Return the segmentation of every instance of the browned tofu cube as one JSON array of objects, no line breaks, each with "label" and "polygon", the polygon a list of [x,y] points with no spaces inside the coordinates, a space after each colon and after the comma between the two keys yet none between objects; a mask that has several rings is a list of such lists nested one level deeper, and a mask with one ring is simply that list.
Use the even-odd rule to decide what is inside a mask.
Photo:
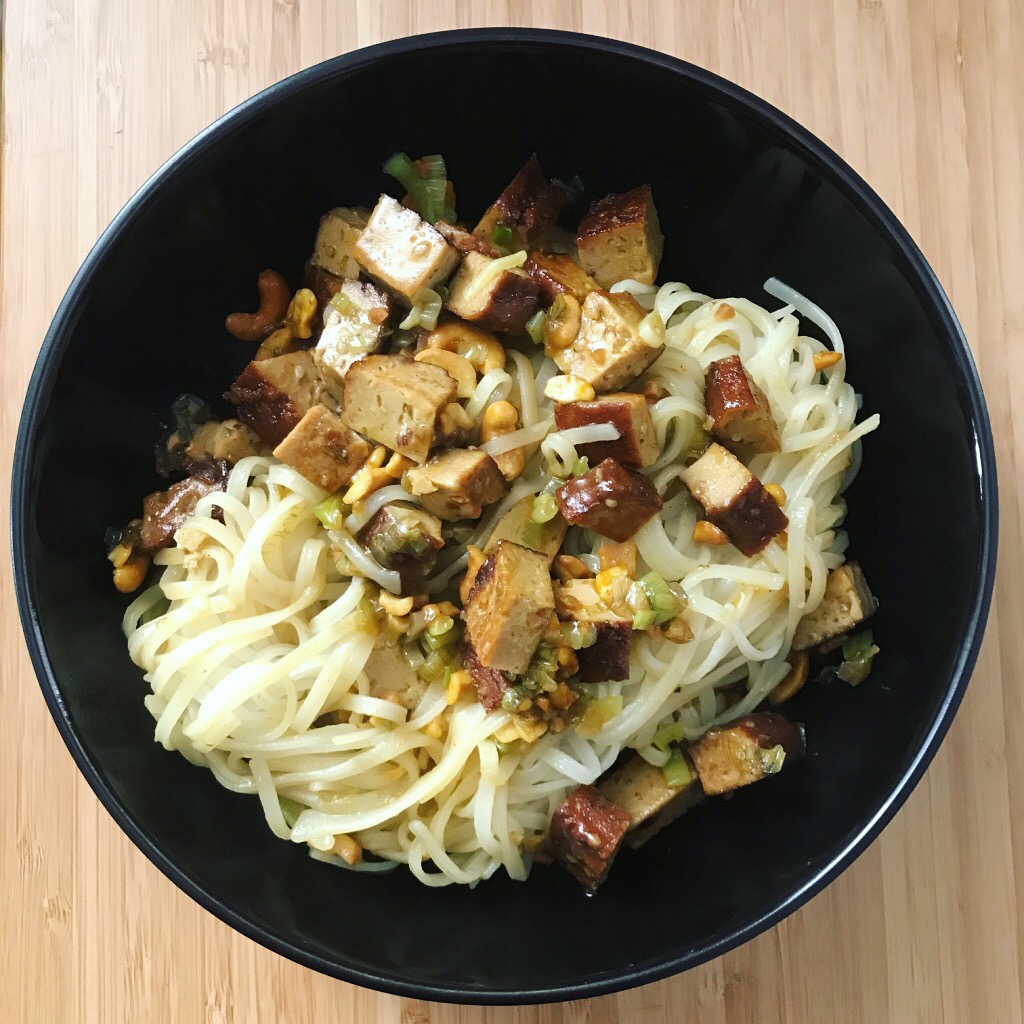
[{"label": "browned tofu cube", "polygon": [[221,421],[211,420],[199,426],[186,447],[185,454],[190,462],[209,461],[226,461],[233,465],[243,458],[264,452],[266,447],[261,438],[248,426],[234,417]]},{"label": "browned tofu cube", "polygon": [[483,667],[519,674],[526,670],[537,646],[547,630],[555,606],[548,561],[543,555],[509,541],[501,541],[484,561],[477,573],[469,599],[463,611],[467,637]]},{"label": "browned tofu cube", "polygon": [[404,306],[412,306],[421,292],[445,282],[459,263],[459,254],[428,222],[390,196],[382,195],[354,249],[355,258],[366,273],[393,293]]},{"label": "browned tofu cube", "polygon": [[389,320],[393,304],[390,296],[372,283],[359,281],[344,281],[338,293],[324,309],[323,328],[314,351],[314,359],[328,390],[340,401],[344,393],[344,377],[353,363],[367,355],[379,352],[391,331]]},{"label": "browned tofu cube", "polygon": [[582,265],[604,289],[620,281],[630,279],[652,285],[656,279],[663,248],[663,240],[650,186],[644,185],[624,193],[609,195],[594,203],[578,227],[577,245]]},{"label": "browned tofu cube", "polygon": [[824,595],[818,607],[800,620],[795,631],[792,647],[795,651],[805,650],[844,636],[873,615],[877,608],[877,603],[869,587],[859,563],[851,561],[829,572]]},{"label": "browned tofu cube", "polygon": [[712,362],[705,372],[705,401],[708,414],[713,420],[711,431],[723,445],[742,454],[775,453],[781,451],[779,433],[767,397],[745,369],[739,357],[735,355]]},{"label": "browned tofu cube", "polygon": [[724,447],[714,442],[697,461],[683,472],[682,479],[704,510],[708,519],[722,530],[742,553],[748,556],[756,554],[787,527],[789,519],[754,474]]},{"label": "browned tofu cube", "polygon": [[419,496],[425,509],[443,520],[450,521],[479,518],[484,507],[499,499],[507,490],[506,482],[493,458],[484,452],[473,449],[451,449],[434,456],[425,464],[408,470],[405,479],[412,494]]},{"label": "browned tofu cube", "polygon": [[616,768],[597,784],[601,794],[630,814],[630,827],[624,843],[631,848],[638,848],[663,828],[703,800],[704,794],[695,770],[688,761],[691,777],[683,786],[668,786],[662,768],[651,764],[638,755],[634,755],[624,764]]},{"label": "browned tofu cube", "polygon": [[143,518],[140,526],[138,554],[150,554],[173,545],[176,533],[194,513],[200,499],[215,491],[223,490],[230,467],[227,462],[202,462],[194,465],[187,478],[172,485],[169,489],[146,496],[143,501]]},{"label": "browned tofu cube", "polygon": [[413,594],[422,588],[423,580],[436,560],[437,555],[444,545],[440,520],[419,508],[404,503],[392,503],[380,509],[360,533],[359,541],[383,568],[398,571],[401,577],[401,591],[406,594]]},{"label": "browned tofu cube", "polygon": [[513,684],[513,678],[504,672],[484,666],[480,661],[471,643],[464,641],[463,648],[463,655],[466,666],[470,673],[480,702],[490,712],[500,706],[505,693]]},{"label": "browned tofu cube", "polygon": [[595,643],[576,652],[578,663],[578,674],[581,682],[588,683],[626,680],[629,676],[630,647],[632,636],[632,623],[624,620],[614,621],[601,621],[593,623],[597,635]]},{"label": "browned tofu cube", "polygon": [[425,462],[440,428],[440,420],[447,406],[455,401],[457,386],[455,381],[440,367],[407,359],[396,355],[370,355],[353,363],[344,377],[342,419],[351,429],[420,463]]},{"label": "browned tofu cube", "polygon": [[551,305],[559,294],[570,294],[582,304],[589,293],[599,288],[597,283],[569,254],[532,251],[524,267],[525,272],[536,281],[540,289],[540,304],[546,308]]},{"label": "browned tofu cube", "polygon": [[617,440],[576,444],[578,455],[586,458],[594,465],[607,458],[613,458],[622,465],[632,468],[642,468],[652,464],[658,459],[659,451],[656,434],[649,407],[643,395],[625,392],[602,396],[596,400],[556,404],[554,411],[555,425],[560,430],[596,424],[611,424],[618,429],[620,436]]},{"label": "browned tofu cube", "polygon": [[652,482],[644,475],[626,469],[610,457],[588,472],[567,482],[556,494],[562,515],[571,524],[591,529],[606,537],[621,543],[629,539],[654,515],[662,509],[662,501]]},{"label": "browned tofu cube", "polygon": [[350,481],[359,467],[364,463],[371,451],[371,447],[363,437],[346,427],[342,420],[323,405],[318,405],[311,408],[274,450],[274,456],[292,467],[311,482],[332,493]]},{"label": "browned tofu cube", "polygon": [[703,790],[708,795],[717,795],[731,791],[781,771],[783,767],[804,753],[804,741],[800,729],[776,712],[767,711],[754,713],[723,726],[713,728],[689,746],[689,754],[698,773]]},{"label": "browned tofu cube", "polygon": [[499,258],[502,254],[501,250],[486,239],[473,234],[458,225],[454,225],[440,219],[434,226],[447,242],[464,255],[473,252],[480,253],[490,258]]},{"label": "browned tofu cube", "polygon": [[493,269],[496,261],[476,252],[471,252],[466,255],[460,268],[452,281],[446,305],[453,314],[487,329],[508,332],[521,332],[538,307],[539,285],[519,267],[497,271]]},{"label": "browned tofu cube", "polygon": [[562,515],[557,515],[546,523],[536,524],[532,522],[534,495],[528,495],[515,504],[497,522],[484,548],[485,553],[490,553],[501,540],[508,540],[543,554],[550,564],[558,553],[568,526]]},{"label": "browned tofu cube", "polygon": [[523,248],[537,240],[554,225],[568,195],[562,186],[547,179],[537,156],[533,154],[485,214],[474,230],[474,234],[490,243],[494,242],[494,230],[500,224],[512,231],[517,248]]},{"label": "browned tofu cube", "polygon": [[360,269],[355,254],[355,247],[368,222],[370,211],[365,208],[337,207],[324,214],[320,220],[311,263],[332,275],[346,279],[358,279]]},{"label": "browned tofu cube", "polygon": [[648,344],[642,335],[641,324],[647,313],[632,295],[625,293],[613,294],[602,290],[589,293],[583,304],[580,330],[570,347],[553,353],[554,360],[564,373],[587,380],[598,392],[614,391],[624,387],[646,370],[664,350],[663,338],[657,345]]},{"label": "browned tofu cube", "polygon": [[309,351],[303,350],[248,364],[224,396],[237,406],[239,418],[271,445],[279,444],[310,409],[324,401],[327,397],[323,382]]},{"label": "browned tofu cube", "polygon": [[596,787],[587,785],[579,787],[570,793],[556,809],[549,828],[549,841],[558,861],[588,889],[595,890],[605,878],[628,830],[631,820],[629,813],[607,798]]}]

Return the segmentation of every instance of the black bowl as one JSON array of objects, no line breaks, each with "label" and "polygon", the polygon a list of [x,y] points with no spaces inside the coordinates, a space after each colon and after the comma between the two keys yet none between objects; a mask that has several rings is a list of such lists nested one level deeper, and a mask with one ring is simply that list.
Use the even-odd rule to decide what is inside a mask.
[{"label": "black bowl", "polygon": [[[300,963],[359,984],[419,997],[468,1002],[533,1002],[595,995],[655,980],[717,956],[778,922],[834,878],[878,834],[917,782],[950,724],[976,657],[990,598],[997,537],[996,474],[984,399],[965,339],[933,272],[896,218],[842,159],[780,112],[728,82],[677,60],[618,42],[552,32],[491,30],[448,33],[370,47],[304,71],[240,106],[190,143],[144,185],[94,247],[54,318],[32,378],[21,423],[13,485],[14,560],[21,614],[43,693],[72,755],[106,807],[142,851],[183,890],[240,931]],[[113,591],[102,545],[104,528],[136,514],[141,496],[156,487],[151,449],[172,398],[186,389],[215,400],[244,362],[247,348],[224,334],[224,313],[250,306],[256,272],[273,265],[297,280],[321,211],[337,203],[369,202],[386,185],[381,159],[397,150],[445,153],[465,212],[480,211],[533,149],[556,176],[582,175],[589,197],[651,181],[668,241],[662,273],[716,295],[746,295],[766,303],[761,282],[775,274],[823,304],[846,334],[852,379],[865,395],[864,413],[881,412],[883,428],[867,440],[863,470],[849,496],[852,546],[882,602],[874,630],[883,652],[871,679],[856,690],[840,684],[808,687],[791,708],[808,725],[809,757],[777,780],[693,812],[640,852],[625,854],[594,899],[560,870],[537,868],[527,885],[496,878],[473,890],[423,888],[404,872],[376,878],[331,870],[269,834],[257,803],[220,789],[212,776],[155,745],[141,674],[127,657],[119,620],[126,601]]]}]

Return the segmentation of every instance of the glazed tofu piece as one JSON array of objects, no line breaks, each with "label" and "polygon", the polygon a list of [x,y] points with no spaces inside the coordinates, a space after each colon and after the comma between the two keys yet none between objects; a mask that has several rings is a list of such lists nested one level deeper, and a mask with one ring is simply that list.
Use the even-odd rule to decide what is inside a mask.
[{"label": "glazed tofu piece", "polygon": [[432,289],[445,282],[454,271],[459,261],[459,253],[428,223],[415,212],[386,194],[381,196],[354,248],[355,259],[366,274],[384,286],[405,306],[411,307],[424,289]]},{"label": "glazed tofu piece", "polygon": [[407,594],[416,593],[422,586],[424,577],[432,567],[438,554],[444,545],[440,520],[427,512],[408,504],[392,503],[380,509],[360,533],[359,541],[381,566],[400,572],[402,593]]},{"label": "glazed tofu piece", "polygon": [[779,433],[767,397],[746,370],[738,356],[734,355],[711,363],[705,372],[705,401],[708,414],[713,420],[711,432],[724,446],[740,454],[775,453],[781,451]]},{"label": "glazed tofu piece", "polygon": [[176,533],[194,513],[199,500],[212,492],[223,490],[230,467],[228,462],[199,462],[192,467],[188,477],[164,491],[152,493],[143,499],[143,516],[139,529],[139,544],[136,553],[149,554],[174,545]]},{"label": "glazed tofu piece", "polygon": [[350,481],[355,473],[370,455],[371,447],[363,437],[346,427],[340,418],[323,405],[317,405],[308,411],[273,452],[274,456],[295,469],[306,479],[327,491],[332,493]]},{"label": "glazed tofu piece", "polygon": [[652,347],[641,335],[641,323],[648,314],[632,295],[625,293],[614,294],[601,290],[591,292],[583,303],[580,329],[576,338],[569,347],[553,354],[554,361],[564,373],[587,380],[598,392],[616,391],[624,387],[646,370],[664,350],[664,341]]},{"label": "glazed tofu piece", "polygon": [[324,310],[323,329],[314,351],[314,360],[328,390],[340,401],[344,393],[344,377],[354,362],[381,349],[391,331],[389,320],[392,309],[392,301],[389,295],[372,283],[353,280],[343,282],[336,296],[332,298]]},{"label": "glazed tofu piece", "polygon": [[662,509],[662,501],[654,485],[646,476],[624,468],[616,460],[609,458],[583,475],[571,479],[556,492],[560,511],[569,524],[591,529],[602,535],[620,543],[629,539],[653,516]]},{"label": "glazed tofu piece", "polygon": [[578,227],[577,244],[581,264],[602,288],[609,288],[617,282],[629,279],[652,285],[656,279],[663,248],[663,239],[650,186],[643,185],[624,193],[611,194],[594,203]]},{"label": "glazed tofu piece", "polygon": [[455,402],[457,384],[441,367],[413,361],[396,355],[369,355],[355,362],[346,373],[343,384],[342,419],[349,428],[420,463],[425,462],[441,428],[442,416],[448,405]]},{"label": "glazed tofu piece", "polygon": [[494,231],[499,224],[513,231],[514,241],[512,248],[524,248],[537,240],[554,225],[561,209],[569,196],[562,186],[547,179],[537,156],[533,154],[487,211],[472,233],[492,244],[495,240]]},{"label": "glazed tofu piece", "polygon": [[520,268],[497,269],[497,261],[477,252],[470,252],[465,257],[451,284],[446,306],[456,316],[490,330],[509,332],[521,332],[538,307],[539,285]]},{"label": "glazed tofu piece", "polygon": [[490,553],[500,541],[507,540],[543,554],[550,565],[560,549],[568,525],[561,515],[557,515],[546,523],[536,525],[532,521],[532,516],[534,497],[530,494],[511,507],[497,522],[484,548],[485,553]]},{"label": "glazed tofu piece", "polygon": [[554,597],[547,559],[543,555],[509,541],[500,541],[478,570],[469,599],[463,611],[467,637],[483,667],[519,674],[526,670],[537,646],[547,630],[554,607]]},{"label": "glazed tofu piece", "polygon": [[605,796],[595,786],[585,785],[573,790],[556,809],[549,827],[549,842],[557,860],[589,890],[596,890],[606,876],[631,824],[630,814]]},{"label": "glazed tofu piece", "polygon": [[513,678],[501,670],[485,667],[480,661],[471,643],[463,641],[463,656],[477,692],[478,701],[490,712],[500,706],[505,693],[513,684]]},{"label": "glazed tofu piece", "polygon": [[598,788],[604,796],[629,814],[631,823],[624,844],[630,848],[638,848],[659,831],[704,799],[704,793],[695,769],[687,760],[691,778],[681,786],[671,786],[666,782],[663,770],[651,764],[637,754],[624,764],[616,768],[598,783]]},{"label": "glazed tofu piece", "polygon": [[582,304],[589,293],[599,288],[596,281],[568,254],[532,251],[523,269],[540,287],[540,304],[545,308],[549,307],[559,294],[570,294]]},{"label": "glazed tofu piece", "polygon": [[479,518],[484,507],[499,499],[507,490],[506,482],[493,458],[486,453],[475,449],[451,449],[434,456],[425,464],[408,470],[405,479],[411,493],[419,497],[427,511],[445,521]]},{"label": "glazed tofu piece", "polygon": [[225,461],[233,465],[243,458],[264,452],[266,447],[259,436],[249,427],[238,419],[230,418],[223,421],[211,420],[199,426],[186,447],[185,454],[190,462],[211,461]]},{"label": "glazed tofu piece", "polygon": [[594,622],[596,640],[594,644],[576,651],[580,682],[589,683],[626,680],[629,676],[630,648],[632,636],[632,622],[624,620]]},{"label": "glazed tofu piece", "polygon": [[226,393],[224,397],[236,405],[239,418],[250,427],[268,444],[279,445],[310,409],[321,403],[332,404],[309,350],[303,350],[248,364]]},{"label": "glazed tofu piece", "polygon": [[370,211],[365,208],[336,207],[321,217],[311,259],[313,265],[334,276],[345,279],[357,279],[361,269],[355,255],[356,245],[368,223]]},{"label": "glazed tofu piece", "polygon": [[434,226],[439,233],[454,247],[463,255],[473,252],[480,253],[491,258],[497,258],[502,255],[502,251],[486,239],[473,234],[460,226],[451,224],[443,220],[439,220]]},{"label": "glazed tofu piece", "polygon": [[607,458],[612,458],[622,465],[631,468],[642,468],[653,464],[659,456],[659,450],[654,426],[649,406],[643,395],[626,392],[620,392],[602,396],[596,400],[557,404],[554,410],[555,426],[560,430],[596,424],[611,424],[618,429],[620,436],[617,440],[576,444],[577,455],[588,458],[592,466]]},{"label": "glazed tofu piece", "polygon": [[709,796],[723,794],[777,773],[804,753],[804,740],[800,729],[777,712],[766,711],[754,713],[723,726],[713,728],[689,746],[689,753],[698,774],[703,791]]},{"label": "glazed tofu piece", "polygon": [[708,520],[721,529],[744,555],[754,556],[787,527],[789,519],[754,474],[723,446],[713,442],[700,458],[683,472],[682,478],[694,497],[703,507]]},{"label": "glazed tofu piece", "polygon": [[795,631],[792,647],[795,651],[805,650],[845,636],[873,615],[877,608],[877,603],[869,587],[859,563],[851,561],[829,572],[823,598],[818,607],[800,620]]}]

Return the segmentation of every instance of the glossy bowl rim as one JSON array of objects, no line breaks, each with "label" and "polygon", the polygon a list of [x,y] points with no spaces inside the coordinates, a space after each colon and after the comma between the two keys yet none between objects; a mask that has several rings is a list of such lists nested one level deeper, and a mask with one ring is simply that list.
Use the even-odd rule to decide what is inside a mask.
[{"label": "glossy bowl rim", "polygon": [[[980,379],[962,328],[935,273],[901,222],[864,180],[829,147],[787,115],[754,94],[702,68],[666,54],[623,41],[550,29],[488,28],[445,31],[381,42],[323,61],[266,88],[230,110],[184,145],[143,183],[100,236],[76,274],[56,312],[34,366],[20,420],[12,472],[11,513],[13,568],[18,608],[34,670],[57,728],[87,782],[126,835],[176,886],[228,925],[269,949],[307,967],[342,980],[400,996],[472,1004],[524,1004],[593,997],[653,982],[700,965],[737,947],[781,921],[828,885],[868,847],[906,800],[934,756],[960,704],[978,656],[993,592],[998,534],[997,479],[993,437]],[[76,311],[112,248],[177,170],[259,118],[264,108],[339,74],[347,74],[381,60],[434,49],[500,42],[515,47],[570,48],[641,63],[678,75],[722,105],[754,115],[783,136],[789,145],[837,186],[912,269],[921,302],[949,341],[969,413],[976,460],[976,479],[981,532],[976,587],[957,657],[939,708],[919,748],[905,761],[899,781],[858,828],[838,839],[830,859],[766,912],[713,936],[698,947],[637,966],[625,964],[621,969],[570,983],[534,988],[477,988],[408,981],[398,973],[338,963],[278,932],[261,926],[225,902],[163,853],[102,778],[102,765],[93,762],[66,708],[36,618],[34,584],[28,569],[32,546],[27,502],[31,487],[32,459],[40,420],[77,321]]]}]

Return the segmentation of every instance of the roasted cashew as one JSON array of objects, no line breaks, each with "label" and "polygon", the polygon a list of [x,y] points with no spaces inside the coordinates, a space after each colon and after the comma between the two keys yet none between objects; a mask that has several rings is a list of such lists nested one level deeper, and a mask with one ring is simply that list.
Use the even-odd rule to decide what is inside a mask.
[{"label": "roasted cashew", "polygon": [[253,342],[260,341],[268,335],[281,323],[288,309],[290,297],[290,290],[284,277],[275,270],[265,270],[259,274],[257,284],[260,301],[259,309],[254,313],[246,313],[240,312],[229,315],[225,321],[225,326],[230,333],[239,340]]},{"label": "roasted cashew", "polygon": [[[480,431],[481,444],[514,431],[518,422],[518,411],[510,402],[502,400],[493,403],[484,410]],[[521,474],[525,465],[525,453],[522,447],[494,456],[494,460],[509,483]]]},{"label": "roasted cashew", "polygon": [[457,396],[463,399],[471,398],[475,392],[477,381],[477,376],[474,367],[466,357],[450,350],[430,347],[422,349],[415,356],[415,361],[422,362],[437,366],[447,372],[458,384]]},{"label": "roasted cashew", "polygon": [[504,369],[506,358],[504,349],[494,336],[468,324],[454,321],[441,324],[426,334],[423,340],[424,347],[444,350],[454,352],[466,358],[477,372],[482,375],[497,369]]}]

